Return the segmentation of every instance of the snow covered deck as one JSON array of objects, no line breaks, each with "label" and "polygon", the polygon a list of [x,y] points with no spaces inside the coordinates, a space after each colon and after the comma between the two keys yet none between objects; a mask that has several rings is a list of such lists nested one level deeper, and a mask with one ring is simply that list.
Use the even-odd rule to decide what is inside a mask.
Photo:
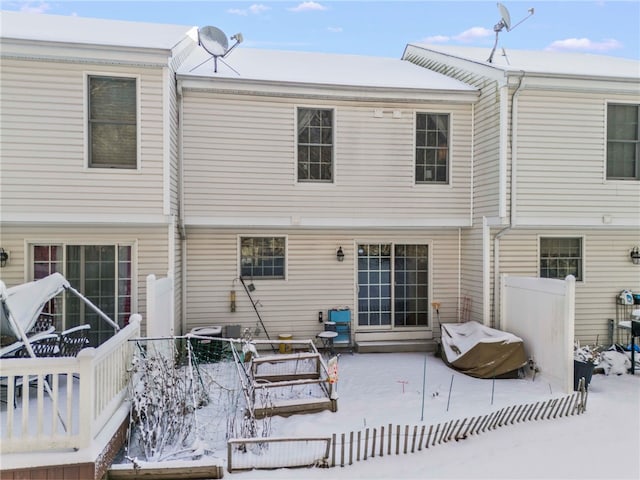
[{"label": "snow covered deck", "polygon": [[[140,337],[140,316],[132,316],[129,325],[100,347],[83,349],[76,358],[37,358],[3,359],[0,363],[0,376],[3,381],[2,403],[0,407],[0,448],[3,475],[5,470],[96,462],[101,455],[128,414],[129,409],[124,403],[128,378],[127,368],[131,357],[131,344],[128,339]],[[25,382],[34,377],[39,378],[18,397],[14,407],[14,379]],[[50,374],[50,389],[48,393],[44,379]]]}]

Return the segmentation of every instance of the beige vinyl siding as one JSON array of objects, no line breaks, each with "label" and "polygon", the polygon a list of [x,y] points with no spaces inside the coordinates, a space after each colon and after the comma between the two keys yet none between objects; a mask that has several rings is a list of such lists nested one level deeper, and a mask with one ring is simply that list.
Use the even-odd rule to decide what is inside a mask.
[{"label": "beige vinyl siding", "polygon": [[640,104],[640,97],[597,94],[590,92],[552,92],[524,89],[520,99],[518,122],[517,197],[517,223],[542,224],[552,217],[554,222],[578,221],[584,225],[603,225],[602,215],[610,215],[615,222],[635,222],[636,226],[640,217],[640,181],[606,181],[606,101],[623,102],[635,101]]},{"label": "beige vinyl siding", "polygon": [[0,269],[0,279],[9,287],[30,281],[30,254],[29,245],[34,243],[45,244],[63,243],[80,245],[125,243],[133,245],[134,263],[136,273],[132,306],[132,311],[143,315],[143,330],[146,325],[146,276],[153,273],[158,277],[166,277],[168,270],[167,227],[144,227],[138,226],[134,228],[112,226],[108,227],[64,226],[53,227],[49,226],[9,226],[3,225],[0,237],[1,245],[10,255],[9,261],[6,267]]},{"label": "beige vinyl siding", "polygon": [[[187,91],[184,100],[185,217],[287,216],[296,215],[309,218],[371,218],[392,217],[396,219],[418,217],[469,224],[471,185],[471,106],[434,104],[389,105],[317,101],[310,105],[335,109],[335,184],[296,183],[296,142],[295,111],[297,106],[309,106],[308,102],[274,98],[242,97]],[[415,185],[414,178],[414,111],[451,113],[451,185]],[[383,118],[373,118],[373,108],[383,108],[386,113]],[[401,111],[401,118],[392,119],[391,110]]]},{"label": "beige vinyl siding", "polygon": [[[353,321],[357,326],[356,255],[355,249],[358,242],[428,242],[431,246],[431,301],[441,301],[440,317],[442,322],[457,321],[458,281],[458,230],[426,231],[420,234],[408,231],[363,231],[353,232],[341,231],[281,230],[273,231],[261,230],[223,231],[205,228],[190,228],[188,232],[187,299],[187,328],[210,325],[240,325],[253,330],[258,325],[258,319],[240,282],[234,280],[238,275],[238,236],[262,235],[287,236],[287,274],[285,280],[252,280],[256,288],[252,294],[254,299],[260,302],[258,309],[271,338],[278,338],[279,334],[293,334],[295,338],[312,338],[324,328],[318,321],[318,312],[322,311],[326,320],[327,309],[350,307]],[[229,295],[232,289],[236,290],[237,310],[231,314]],[[412,329],[412,337],[431,335],[431,329]],[[336,260],[336,250],[340,245],[343,249],[346,259],[341,263]],[[435,324],[435,312],[432,312],[431,324]],[[439,335],[436,324],[434,335]],[[259,338],[266,338],[263,331]]]},{"label": "beige vinyl siding", "polygon": [[[482,233],[483,217],[499,217],[499,183],[500,173],[499,169],[500,141],[500,87],[498,82],[441,61],[424,57],[421,53],[421,48],[409,47],[404,57],[413,63],[464,82],[479,88],[481,93],[474,109],[473,176],[473,227],[463,230],[463,244],[466,252],[463,258],[462,279],[462,296],[469,296],[471,305],[470,319],[493,324],[495,316],[492,311],[490,318],[484,319],[483,274],[483,240]],[[505,173],[507,183],[506,208],[507,216],[510,211],[510,162]],[[490,275],[490,304],[493,309],[493,275]],[[510,100],[514,92],[512,88],[509,92]]]},{"label": "beige vinyl siding", "polygon": [[[19,60],[3,58],[2,65],[0,110],[2,110],[0,141],[2,145],[2,171],[0,199],[4,216],[26,214],[39,215],[44,219],[51,213],[80,214],[162,214],[163,156],[162,69]],[[123,75],[139,75],[140,89],[140,171],[85,168],[85,138],[84,111],[86,90],[84,86],[85,73]]]},{"label": "beige vinyl siding", "polygon": [[638,244],[638,233],[627,230],[609,230],[547,229],[535,231],[511,231],[501,239],[501,258],[500,262],[502,273],[538,277],[538,237],[543,236],[583,237],[583,266],[584,280],[576,283],[575,320],[575,336],[583,343],[595,344],[596,340],[602,345],[608,343],[608,319],[616,319],[615,299],[623,289],[628,289],[635,292],[640,291],[640,268],[632,264],[629,257],[631,247]]}]

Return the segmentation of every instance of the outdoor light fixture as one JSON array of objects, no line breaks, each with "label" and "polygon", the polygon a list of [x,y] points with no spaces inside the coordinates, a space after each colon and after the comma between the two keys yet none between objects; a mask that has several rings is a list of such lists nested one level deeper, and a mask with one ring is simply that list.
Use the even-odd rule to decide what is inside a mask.
[{"label": "outdoor light fixture", "polygon": [[1,247],[0,248],[0,267],[5,267],[7,263],[9,256],[7,252]]},{"label": "outdoor light fixture", "polygon": [[336,252],[336,257],[338,262],[343,262],[344,260],[345,255],[343,251],[341,245]]},{"label": "outdoor light fixture", "polygon": [[[638,265],[640,265],[640,247],[636,246],[634,247],[633,247],[630,253],[630,257],[633,264]],[[2,259],[2,254],[0,251],[0,262]],[[4,263],[2,263],[2,266],[4,266]]]}]

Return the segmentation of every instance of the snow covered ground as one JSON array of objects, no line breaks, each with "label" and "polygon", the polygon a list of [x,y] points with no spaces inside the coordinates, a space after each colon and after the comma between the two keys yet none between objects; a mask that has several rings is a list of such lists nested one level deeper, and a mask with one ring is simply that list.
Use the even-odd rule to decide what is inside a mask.
[{"label": "snow covered ground", "polygon": [[[587,412],[583,415],[511,425],[457,442],[450,442],[411,454],[378,457],[344,467],[297,469],[257,470],[225,475],[237,479],[431,479],[436,478],[485,479],[586,479],[640,479],[640,370],[634,375],[594,375],[589,390]],[[497,410],[502,407],[563,396],[563,392],[544,378],[543,372],[534,378],[490,381],[475,379],[453,371],[431,354],[409,353],[385,354],[347,354],[340,355],[338,411],[287,417],[274,417],[271,426],[273,436],[299,436],[340,434],[389,424],[428,425]],[[423,373],[426,369],[426,386],[423,404]]]}]

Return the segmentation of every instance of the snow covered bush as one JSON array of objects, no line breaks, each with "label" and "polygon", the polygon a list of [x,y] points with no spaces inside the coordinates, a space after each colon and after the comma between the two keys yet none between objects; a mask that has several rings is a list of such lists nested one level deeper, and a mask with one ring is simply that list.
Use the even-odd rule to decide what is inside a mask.
[{"label": "snow covered bush", "polygon": [[139,348],[133,359],[132,368],[132,380],[130,384],[131,418],[130,435],[138,444],[147,461],[158,461],[174,459],[193,454],[196,450],[192,445],[194,441],[192,434],[195,424],[195,410],[207,401],[207,397],[194,375],[194,370],[191,362],[190,345],[187,341],[187,365],[181,366],[175,361],[178,356],[173,342],[164,341],[161,347],[151,342]]}]

